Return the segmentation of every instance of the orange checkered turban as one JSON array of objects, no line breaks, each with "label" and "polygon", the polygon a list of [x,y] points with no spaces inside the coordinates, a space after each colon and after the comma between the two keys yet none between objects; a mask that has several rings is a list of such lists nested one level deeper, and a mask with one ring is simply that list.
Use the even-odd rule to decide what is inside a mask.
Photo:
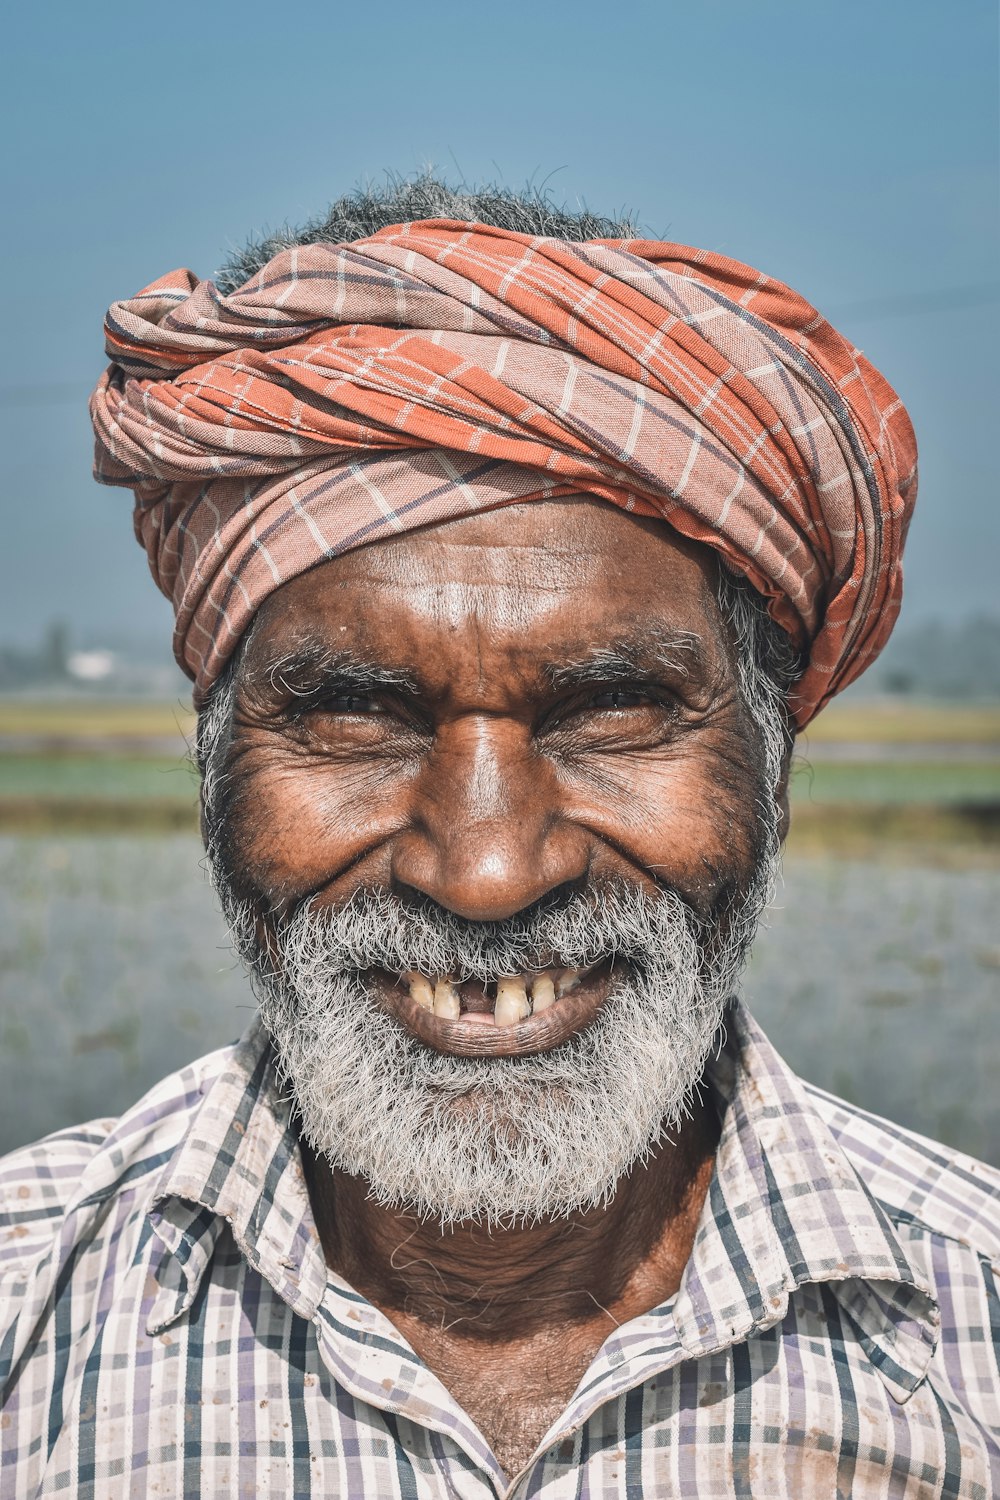
[{"label": "orange checkered turban", "polygon": [[97,479],[135,491],[135,526],[159,586],[175,605],[175,651],[201,703],[263,600],[290,578],[345,550],[416,527],[512,503],[584,491],[640,515],[660,517],[684,535],[713,548],[765,596],[771,614],[804,653],[807,665],[790,704],[799,728],[870,663],[888,638],[900,602],[902,544],[916,489],[915,442],[907,413],[882,376],[804,300],[785,286],[725,257],[668,243],[633,240],[566,242],[446,219],[401,224],[350,244],[317,244],[284,250],[230,296],[180,270],[111,308],[105,326],[110,365],[92,397]]}]

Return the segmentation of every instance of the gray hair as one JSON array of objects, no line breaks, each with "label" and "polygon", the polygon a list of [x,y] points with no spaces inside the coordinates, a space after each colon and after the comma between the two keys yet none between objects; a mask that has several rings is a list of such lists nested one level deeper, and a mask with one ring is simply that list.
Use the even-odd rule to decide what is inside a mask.
[{"label": "gray hair", "polygon": [[288,226],[252,241],[232,254],[216,273],[215,285],[226,296],[245,283],[283,249],[318,243],[348,244],[396,224],[441,218],[478,222],[519,233],[547,236],[575,242],[606,238],[631,238],[637,234],[637,224],[629,217],[613,218],[597,215],[584,208],[575,212],[555,203],[548,192],[530,186],[520,193],[499,185],[454,189],[427,172],[409,180],[389,174],[384,185],[361,188],[336,200],[325,213],[296,228]]},{"label": "gray hair", "polygon": [[759,735],[765,784],[769,794],[776,790],[794,743],[794,727],[789,711],[789,698],[804,669],[804,660],[787,633],[771,619],[765,600],[747,579],[720,564],[716,598],[734,647],[742,701]]}]

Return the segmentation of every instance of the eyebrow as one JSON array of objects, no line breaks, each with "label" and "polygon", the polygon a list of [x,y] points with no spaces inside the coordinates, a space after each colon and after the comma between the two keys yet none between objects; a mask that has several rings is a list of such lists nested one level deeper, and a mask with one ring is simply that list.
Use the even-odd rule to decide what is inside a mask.
[{"label": "eyebrow", "polygon": [[[662,675],[675,679],[703,675],[710,669],[703,639],[694,632],[653,625],[641,631],[594,646],[572,659],[551,660],[542,665],[542,677],[554,690],[630,681]],[[305,641],[289,649],[259,673],[272,689],[305,704],[346,686],[359,693],[390,690],[416,698],[422,694],[421,682],[411,673],[351,650],[336,650],[320,642]]]},{"label": "eyebrow", "polygon": [[350,687],[359,692],[391,689],[413,695],[419,693],[419,685],[410,673],[364,657],[353,651],[338,651],[319,644],[309,643],[288,650],[263,673],[272,688],[297,699],[308,700],[337,688]]},{"label": "eyebrow", "polygon": [[633,680],[664,672],[667,676],[687,678],[707,671],[708,663],[703,641],[695,632],[652,626],[638,634],[595,646],[573,660],[547,663],[544,670],[548,681],[556,689]]}]

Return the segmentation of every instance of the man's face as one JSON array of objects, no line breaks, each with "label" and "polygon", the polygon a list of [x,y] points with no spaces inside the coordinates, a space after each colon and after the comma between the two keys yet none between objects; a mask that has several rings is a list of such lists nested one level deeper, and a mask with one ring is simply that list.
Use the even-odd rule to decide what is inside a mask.
[{"label": "man's face", "polygon": [[[343,1150],[344,1107],[329,1114],[358,1068],[374,1065],[369,1103],[354,1098],[352,1108],[393,1115],[392,1100],[421,1115],[420,1134],[478,1130],[481,1172],[524,1127],[537,1145],[541,1114],[559,1156],[560,1110],[574,1096],[582,1116],[601,1114],[594,1100],[607,1073],[632,1072],[629,1050],[613,1020],[628,1011],[630,1041],[643,1053],[660,1052],[641,1139],[623,1152],[646,1150],[661,1121],[677,1119],[696,1080],[720,1018],[724,986],[745,948],[767,879],[760,872],[772,824],[758,808],[774,792],[762,784],[757,737],[738,692],[733,652],[714,597],[715,561],[662,526],[584,498],[541,502],[466,518],[359,549],[290,581],[260,609],[236,676],[237,701],[218,871],[247,928],[242,940],[267,992],[264,1006],[309,1137],[338,1164],[372,1177],[376,1192],[393,1202],[402,1194],[377,1180],[392,1174],[364,1157],[364,1146]],[[449,1161],[409,1163],[398,1172],[437,1174],[443,1185],[418,1201],[443,1217],[461,1217],[458,1206],[440,1207]],[[359,1036],[331,1074],[332,1051],[356,1021]],[[545,1187],[521,1215],[544,1211]],[[396,1111],[393,1130],[416,1128]],[[562,1192],[565,1212],[580,1183]],[[515,1187],[504,1212],[518,1214]],[[606,1108],[623,1109],[613,1087]]]}]

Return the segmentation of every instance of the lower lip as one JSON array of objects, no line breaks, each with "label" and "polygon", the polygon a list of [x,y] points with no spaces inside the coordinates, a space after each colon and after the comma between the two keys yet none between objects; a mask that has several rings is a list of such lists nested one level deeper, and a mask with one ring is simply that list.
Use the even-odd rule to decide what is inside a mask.
[{"label": "lower lip", "polygon": [[491,1014],[469,1013],[457,1020],[447,1020],[436,1016],[413,1000],[407,989],[388,974],[372,976],[379,1001],[411,1035],[439,1052],[463,1056],[513,1056],[530,1055],[552,1050],[592,1023],[607,998],[611,986],[612,968],[611,963],[600,966],[585,977],[576,988],[542,1012],[510,1026],[496,1027]]}]

